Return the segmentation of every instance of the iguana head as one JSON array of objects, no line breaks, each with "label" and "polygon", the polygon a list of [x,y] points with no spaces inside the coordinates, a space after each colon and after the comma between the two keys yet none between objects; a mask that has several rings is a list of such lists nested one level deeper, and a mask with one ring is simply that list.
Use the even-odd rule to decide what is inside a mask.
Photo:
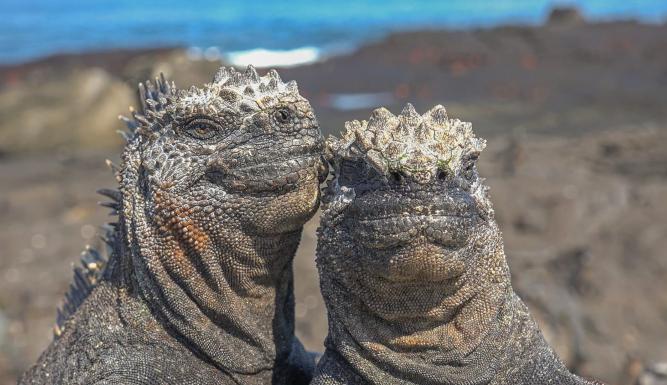
[{"label": "iguana head", "polygon": [[480,260],[479,248],[485,247],[485,237],[496,232],[492,209],[487,196],[487,190],[477,173],[477,159],[485,144],[484,140],[474,137],[470,124],[448,117],[444,107],[437,106],[420,116],[409,103],[398,117],[383,108],[375,110],[369,120],[348,122],[341,139],[328,139],[326,152],[335,174],[323,198],[326,203],[322,223],[318,253],[320,270],[342,284],[378,315],[388,319],[443,314],[442,302],[459,286],[459,278],[465,276]]},{"label": "iguana head", "polygon": [[318,234],[317,262],[322,292],[327,308],[329,330],[320,378],[352,378],[348,383],[389,384],[444,384],[545,383],[546,378],[558,383],[576,383],[548,347],[512,288],[501,235],[495,221],[486,188],[476,169],[477,159],[485,144],[472,133],[471,124],[448,118],[443,106],[437,106],[423,115],[418,115],[410,104],[396,117],[385,109],[375,110],[369,121],[349,122],[341,139],[328,139],[325,152],[332,165],[334,177],[323,196],[324,210]]},{"label": "iguana head", "polygon": [[177,224],[179,215],[205,222],[216,222],[216,218],[225,218],[229,227],[239,226],[259,234],[270,233],[275,234],[296,229],[312,216],[318,205],[318,184],[325,171],[321,157],[322,140],[317,121],[310,104],[299,93],[295,81],[284,83],[274,69],[261,78],[251,66],[244,72],[222,67],[217,73],[213,81],[200,88],[178,89],[163,78],[140,86],[143,113],[134,113],[134,120],[126,119],[130,128],[129,152],[138,168],[138,181],[147,197],[165,226],[172,220]]}]

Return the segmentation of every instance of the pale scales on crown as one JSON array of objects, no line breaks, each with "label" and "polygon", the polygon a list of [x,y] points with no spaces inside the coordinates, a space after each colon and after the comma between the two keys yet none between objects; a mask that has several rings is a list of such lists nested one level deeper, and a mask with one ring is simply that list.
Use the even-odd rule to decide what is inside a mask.
[{"label": "pale scales on crown", "polygon": [[238,71],[231,67],[221,67],[216,73],[212,82],[199,87],[193,86],[187,89],[177,89],[173,81],[167,81],[162,74],[155,78],[155,82],[148,81],[144,84],[139,84],[140,99],[142,107],[142,114],[130,108],[134,120],[123,116],[118,117],[125,122],[129,131],[123,134],[127,139],[131,139],[135,133],[148,134],[160,131],[170,120],[185,116],[199,114],[215,114],[225,111],[240,111],[247,114],[271,107],[279,102],[279,97],[283,102],[292,97],[294,101],[300,98],[296,81],[283,82],[276,70],[270,70],[265,76],[259,76],[254,66],[248,66],[245,71]]},{"label": "pale scales on crown", "polygon": [[400,172],[413,177],[416,181],[425,183],[434,178],[439,170],[457,176],[461,173],[466,157],[476,157],[485,147],[485,140],[475,137],[470,123],[448,118],[445,107],[438,105],[420,116],[411,104],[407,104],[401,113],[397,117],[384,107],[374,110],[369,120],[347,122],[340,139],[329,137],[327,141],[328,156],[336,169],[341,159],[363,159],[372,166],[381,174],[388,175],[393,172]]}]

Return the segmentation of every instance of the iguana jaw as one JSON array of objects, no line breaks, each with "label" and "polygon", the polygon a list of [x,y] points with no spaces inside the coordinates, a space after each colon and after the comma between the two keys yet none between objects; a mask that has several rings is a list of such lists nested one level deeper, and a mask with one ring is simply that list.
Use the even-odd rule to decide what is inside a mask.
[{"label": "iguana jaw", "polygon": [[320,155],[321,143],[319,141],[310,146],[305,146],[286,153],[277,151],[272,151],[261,154],[254,154],[236,157],[230,160],[224,160],[209,169],[206,173],[206,177],[210,182],[219,186],[227,192],[236,193],[264,194],[277,195],[292,191],[305,183],[317,183],[326,176],[327,168]]},{"label": "iguana jaw", "polygon": [[350,214],[359,220],[375,220],[384,218],[437,217],[466,218],[479,218],[479,211],[474,196],[468,191],[452,186],[447,182],[436,181],[428,185],[423,185],[407,182],[401,185],[389,184],[380,188],[366,190],[357,186],[353,186],[356,192],[354,200],[349,208]]},{"label": "iguana jaw", "polygon": [[[355,198],[341,215],[340,229],[331,243],[337,245],[338,254],[345,255],[346,272],[353,291],[366,308],[379,317],[386,320],[405,319],[444,321],[447,317],[448,301],[464,283],[466,273],[477,263],[475,249],[480,241],[475,237],[489,224],[480,214],[474,199],[468,192],[441,185],[413,185],[409,188],[388,189],[369,192]],[[396,298],[401,298],[401,306],[395,306]]]}]

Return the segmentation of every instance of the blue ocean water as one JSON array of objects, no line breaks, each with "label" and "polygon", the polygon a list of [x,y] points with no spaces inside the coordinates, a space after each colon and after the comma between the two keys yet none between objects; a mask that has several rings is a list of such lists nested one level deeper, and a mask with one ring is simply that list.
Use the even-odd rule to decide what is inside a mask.
[{"label": "blue ocean water", "polygon": [[393,31],[422,28],[457,28],[484,27],[508,23],[536,24],[543,22],[553,5],[574,4],[591,20],[637,17],[646,22],[663,22],[667,15],[667,0],[572,0],[567,2],[550,0],[453,0],[445,1],[423,0],[402,1],[396,0],[321,1],[294,0],[288,1],[249,0],[244,1],[196,0],[187,1],[95,0],[0,0],[0,63],[17,63],[57,53],[96,51],[117,48],[136,48],[166,46],[200,47],[203,51],[213,46],[214,52],[237,53],[260,48],[270,51],[291,50],[302,47],[314,47],[317,51],[350,49],[366,41],[379,38]]}]

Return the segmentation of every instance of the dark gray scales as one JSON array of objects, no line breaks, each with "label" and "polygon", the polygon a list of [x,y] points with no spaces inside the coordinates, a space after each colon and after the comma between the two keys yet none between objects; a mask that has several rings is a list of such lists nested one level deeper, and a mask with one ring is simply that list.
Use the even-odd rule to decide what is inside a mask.
[{"label": "dark gray scales", "polygon": [[383,109],[376,110],[368,121],[349,121],[340,139],[332,138],[327,141],[326,151],[334,176],[323,195],[324,209],[318,235],[317,261],[322,292],[328,309],[329,329],[324,356],[319,362],[313,384],[322,385],[345,384],[445,384],[456,385],[491,384],[594,384],[570,373],[546,342],[526,307],[512,289],[500,231],[496,223],[487,188],[478,174],[475,164],[486,142],[475,137],[470,124],[449,118],[443,106],[437,106],[421,116],[409,104],[398,117]]},{"label": "dark gray scales", "polygon": [[307,384],[314,369],[313,359],[294,336],[294,308],[292,262],[304,224],[316,212],[319,202],[319,183],[327,171],[321,159],[322,141],[317,121],[309,103],[299,95],[295,82],[284,83],[274,70],[261,78],[251,66],[244,73],[222,67],[212,83],[182,91],[162,78],[140,86],[143,111],[125,119],[129,129],[120,167],[115,170],[120,189],[100,191],[112,200],[106,205],[118,213],[118,222],[110,226],[106,235],[110,250],[108,258],[94,250],[86,251],[57,320],[54,340],[31,369],[20,379],[19,384]]}]

